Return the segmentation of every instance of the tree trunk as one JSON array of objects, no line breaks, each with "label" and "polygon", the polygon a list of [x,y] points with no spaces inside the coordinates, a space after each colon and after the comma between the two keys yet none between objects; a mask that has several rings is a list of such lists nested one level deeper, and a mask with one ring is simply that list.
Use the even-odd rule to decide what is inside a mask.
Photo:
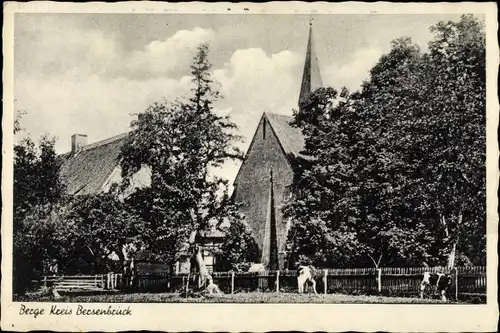
[{"label": "tree trunk", "polygon": [[120,265],[120,271],[123,272],[125,267],[125,255],[120,251],[115,251],[119,259]]},{"label": "tree trunk", "polygon": [[452,269],[454,268],[456,253],[456,249],[458,241],[458,238],[454,243],[451,250],[449,256],[448,254],[447,268]]},{"label": "tree trunk", "polygon": [[202,254],[202,248],[198,245],[194,245],[193,253],[191,259],[191,263],[196,264],[197,278],[198,283],[197,284],[198,290],[204,289],[209,295],[216,294],[220,294],[221,292],[217,285],[214,284],[211,276],[208,272],[208,270],[204,262]]},{"label": "tree trunk", "polygon": [[197,281],[198,279],[198,289],[200,289],[205,286],[206,280],[211,281],[211,277],[209,274],[203,259],[202,252],[201,253],[202,250],[200,246],[196,246],[196,249],[194,255],[194,262],[196,263],[196,267],[198,274]]},{"label": "tree trunk", "polygon": [[[452,247],[448,256],[447,264],[447,268],[452,269],[454,268],[456,259],[456,252],[457,246],[459,239],[459,233],[458,229],[462,222],[463,217],[463,213],[460,213],[458,218],[457,225],[457,229],[455,239],[453,243]],[[446,224],[445,226],[446,230],[446,234],[449,235],[448,228]],[[444,216],[443,219],[444,221]]]}]

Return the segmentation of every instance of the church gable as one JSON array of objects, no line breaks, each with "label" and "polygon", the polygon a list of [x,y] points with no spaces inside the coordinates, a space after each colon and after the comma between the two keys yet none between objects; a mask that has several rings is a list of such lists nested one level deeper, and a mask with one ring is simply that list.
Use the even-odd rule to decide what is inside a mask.
[{"label": "church gable", "polygon": [[280,209],[287,194],[287,187],[293,182],[293,171],[286,152],[282,146],[273,126],[266,115],[262,116],[241,168],[235,181],[234,200],[242,205],[240,210],[246,217],[259,247],[265,256],[267,252],[263,245],[270,242],[270,231],[266,227],[267,218],[269,214],[269,198],[271,186],[270,177],[272,171],[272,185],[275,203],[272,213],[275,217],[278,240],[278,248],[283,249],[286,223],[282,217]]}]

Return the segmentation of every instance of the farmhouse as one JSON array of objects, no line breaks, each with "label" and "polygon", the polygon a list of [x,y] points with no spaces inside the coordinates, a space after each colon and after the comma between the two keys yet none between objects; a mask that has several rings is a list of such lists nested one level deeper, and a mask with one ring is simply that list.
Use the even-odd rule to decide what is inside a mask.
[{"label": "farmhouse", "polygon": [[[304,138],[300,129],[291,126],[292,117],[265,112],[262,116],[234,183],[233,199],[241,204],[241,210],[246,216],[262,254],[261,263],[269,269],[283,269],[285,265],[285,249],[287,234],[290,226],[288,221],[283,218],[281,208],[290,195],[289,187],[292,183],[294,175],[294,166],[297,161],[306,158],[301,153],[304,147]],[[307,97],[310,92],[323,86],[313,42],[312,26],[310,26],[301,88],[299,97],[299,101]]]}]

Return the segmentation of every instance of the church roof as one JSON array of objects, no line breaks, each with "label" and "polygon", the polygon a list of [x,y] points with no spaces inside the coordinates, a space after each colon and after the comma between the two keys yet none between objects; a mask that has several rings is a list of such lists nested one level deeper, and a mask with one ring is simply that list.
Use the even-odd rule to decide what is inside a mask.
[{"label": "church roof", "polygon": [[319,68],[319,62],[315,52],[313,34],[312,28],[312,24],[310,24],[308,41],[304,65],[303,75],[300,93],[299,98],[299,106],[301,100],[305,99],[311,92],[323,86],[322,80]]},{"label": "church roof", "polygon": [[305,158],[305,156],[301,154],[304,149],[305,145],[305,141],[304,136],[300,128],[294,127],[289,124],[293,121],[293,117],[284,115],[277,114],[266,112],[265,116],[268,120],[286,155],[289,156],[300,157]]},{"label": "church roof", "polygon": [[97,193],[101,191],[103,186],[119,163],[118,157],[122,146],[128,133],[124,133],[95,143],[84,146],[80,150],[75,153],[66,153],[58,157],[61,164],[60,172],[60,176],[65,185],[68,194],[86,194]]}]

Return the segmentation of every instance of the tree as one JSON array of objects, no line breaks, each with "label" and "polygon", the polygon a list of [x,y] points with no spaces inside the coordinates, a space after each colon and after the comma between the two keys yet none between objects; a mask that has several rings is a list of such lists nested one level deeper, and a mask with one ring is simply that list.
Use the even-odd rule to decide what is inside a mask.
[{"label": "tree", "polygon": [[[57,238],[67,240],[66,248],[72,249],[72,254],[68,256],[60,256],[56,258],[63,262],[66,257],[87,262],[87,274],[91,270],[95,272],[106,272],[116,267],[121,268],[128,254],[126,250],[130,247],[135,248],[140,248],[142,244],[142,235],[144,231],[144,222],[127,204],[117,198],[114,193],[100,193],[96,194],[75,196],[66,205],[62,218],[66,221],[67,227],[60,229],[61,234]],[[62,266],[69,270],[77,270],[82,268],[69,262]],[[113,255],[119,259],[119,264],[114,266],[114,260],[109,259]]]},{"label": "tree", "polygon": [[[304,154],[311,157],[310,163],[303,163],[299,165],[293,186],[294,199],[285,206],[284,213],[286,217],[293,218],[287,245],[288,265],[293,268],[297,263],[308,264],[313,264],[318,267],[330,267],[338,265],[347,266],[356,261],[358,256],[357,245],[353,232],[348,226],[347,212],[342,209],[342,194],[348,190],[353,173],[350,165],[344,164],[338,159],[344,156],[349,158],[348,150],[351,146],[352,137],[348,134],[348,129],[344,128],[344,134],[334,139],[335,132],[339,127],[345,125],[349,118],[355,116],[352,112],[352,103],[348,91],[344,89],[340,94],[334,88],[321,88],[310,94],[308,99],[301,103],[300,111],[295,113],[295,120],[294,125],[301,127],[306,137]],[[350,125],[356,123],[349,121]]]},{"label": "tree", "polygon": [[[67,197],[54,204],[38,205],[25,216],[22,222],[22,237],[16,238],[20,248],[32,264],[32,268],[36,275],[40,276],[47,273],[47,264],[53,261],[57,262],[59,273],[68,275],[104,273],[116,269],[121,269],[125,259],[124,249],[129,245],[140,246],[140,237],[143,225],[141,219],[131,213],[129,208],[111,193],[96,194]],[[119,258],[118,264],[111,258],[112,254]]]},{"label": "tree", "polygon": [[55,139],[44,135],[39,141],[37,147],[30,137],[26,137],[14,146],[14,181],[13,185],[14,189],[14,221],[20,222],[26,214],[35,206],[53,203],[57,201],[62,196],[64,189],[64,185],[61,181],[58,174],[59,167],[54,149]]},{"label": "tree", "polygon": [[[64,185],[59,178],[58,173],[59,167],[54,148],[55,139],[50,138],[46,134],[39,141],[37,146],[29,136],[21,140],[14,147],[14,171],[13,194],[13,272],[14,292],[22,294],[31,282],[33,275],[40,272],[37,251],[34,243],[27,238],[24,220],[26,216],[32,212],[45,212],[63,196]],[[14,132],[18,133],[21,129],[19,120],[22,113],[16,118]]]},{"label": "tree", "polygon": [[143,167],[147,167],[151,172],[151,185],[144,189],[138,190],[129,197],[128,201],[144,219],[148,225],[144,234],[148,247],[158,255],[156,259],[173,264],[191,233],[208,229],[211,222],[221,223],[228,202],[227,189],[227,181],[209,176],[209,170],[220,166],[228,159],[241,158],[241,152],[232,144],[240,138],[233,133],[237,126],[227,117],[220,117],[214,111],[214,103],[220,96],[214,85],[210,72],[211,66],[208,60],[208,45],[201,45],[193,61],[191,68],[193,86],[192,95],[188,100],[166,101],[156,102],[134,120],[131,125],[133,129],[122,150],[121,157],[122,176],[126,185],[133,175]]},{"label": "tree", "polygon": [[[401,147],[397,144],[405,140],[411,142],[418,133],[413,132],[413,124],[418,121],[416,108],[421,104],[424,98],[421,94],[425,81],[421,75],[422,69],[422,54],[417,46],[413,44],[409,38],[401,38],[392,42],[392,50],[382,57],[371,70],[369,80],[364,82],[357,106],[360,139],[355,144],[358,148],[351,158],[356,159],[357,154],[364,158],[357,158],[359,164],[353,188],[359,190],[357,194],[362,199],[357,206],[361,214],[357,215],[357,234],[366,256],[378,267],[381,263],[385,265],[418,265],[429,259],[429,250],[432,244],[428,242],[428,229],[423,222],[424,217],[419,212],[419,198],[413,195],[413,164],[408,160],[413,158],[417,165],[421,164],[420,156],[415,159],[413,147]],[[401,124],[409,124],[407,128]]]},{"label": "tree", "polygon": [[443,244],[448,255],[447,264],[452,267],[457,256],[468,262],[485,265],[486,215],[485,207],[486,201],[486,150],[486,79],[485,36],[483,23],[471,15],[464,15],[459,22],[441,22],[431,29],[435,36],[429,45],[429,52],[427,60],[428,95],[426,101],[426,122],[419,127],[426,135],[413,144],[425,147],[426,162],[422,167],[424,171],[433,181],[425,189],[422,194],[432,206],[433,213],[438,216],[444,230]]}]

